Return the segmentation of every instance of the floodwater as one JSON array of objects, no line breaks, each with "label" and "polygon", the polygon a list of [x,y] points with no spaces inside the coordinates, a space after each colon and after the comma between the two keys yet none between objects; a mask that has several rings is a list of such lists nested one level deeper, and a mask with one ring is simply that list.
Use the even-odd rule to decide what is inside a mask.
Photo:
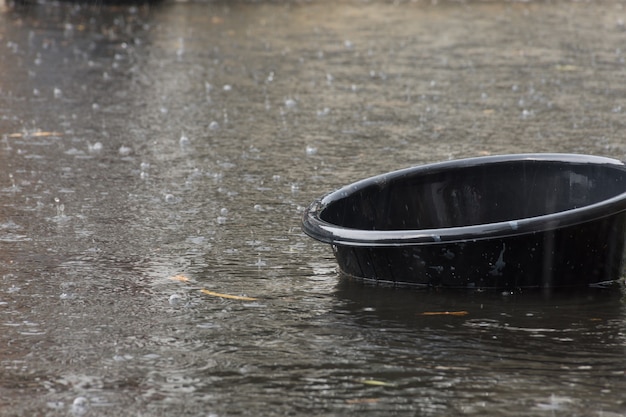
[{"label": "floodwater", "polygon": [[302,235],[299,218],[311,200],[348,182],[410,165],[461,157],[512,152],[578,152],[626,159],[626,12],[621,2],[371,2],[330,0],[317,2],[239,3],[234,2],[109,5],[101,3],[0,4],[0,414],[4,416],[222,416],[344,415],[617,416],[626,415],[626,300],[618,293],[568,294],[546,298],[528,295],[437,293],[365,286],[338,277],[330,248]]}]

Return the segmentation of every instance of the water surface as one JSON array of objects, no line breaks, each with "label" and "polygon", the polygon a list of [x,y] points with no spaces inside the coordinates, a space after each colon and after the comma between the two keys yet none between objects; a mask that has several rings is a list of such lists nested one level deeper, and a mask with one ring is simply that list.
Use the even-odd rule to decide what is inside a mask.
[{"label": "water surface", "polygon": [[[304,207],[316,197],[354,180],[411,165],[453,158],[509,152],[580,152],[626,159],[624,132],[624,12],[622,3],[453,3],[320,2],[308,3],[171,3],[108,6],[102,3],[5,5],[0,12],[0,405],[1,415],[178,415],[182,416],[399,414],[414,415],[616,416],[625,413],[625,315],[622,295],[600,293],[552,297],[420,292],[364,286],[338,277],[330,248],[305,237],[299,227]],[[206,294],[203,290],[252,299],[235,299]]]}]

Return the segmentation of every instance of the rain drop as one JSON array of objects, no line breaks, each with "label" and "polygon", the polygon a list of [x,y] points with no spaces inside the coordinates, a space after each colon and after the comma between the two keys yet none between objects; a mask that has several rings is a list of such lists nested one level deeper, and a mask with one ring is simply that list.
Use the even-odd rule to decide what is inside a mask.
[{"label": "rain drop", "polygon": [[89,401],[84,397],[80,396],[75,398],[72,404],[71,409],[72,414],[76,416],[81,416],[87,413],[89,406]]},{"label": "rain drop", "polygon": [[101,151],[103,147],[102,143],[98,142],[94,143],[96,144],[88,144],[88,151],[91,153],[96,153]]},{"label": "rain drop", "polygon": [[324,109],[318,110],[317,111],[317,115],[318,117],[322,117],[326,116],[330,113],[330,109],[327,107],[322,108]]},{"label": "rain drop", "polygon": [[133,150],[129,147],[122,145],[118,150],[119,154],[122,156],[129,156],[132,151]]},{"label": "rain drop", "polygon": [[181,304],[184,300],[182,296],[179,294],[175,294],[177,293],[170,295],[169,300],[169,304],[173,306],[177,306]]},{"label": "rain drop", "polygon": [[183,133],[180,138],[179,143],[180,146],[183,147],[187,147],[190,145],[190,141],[188,137]]},{"label": "rain drop", "polygon": [[70,23],[66,23],[64,27],[64,35],[65,37],[69,37],[73,36],[74,32],[74,26]]},{"label": "rain drop", "polygon": [[297,104],[297,102],[293,99],[290,98],[285,101],[285,105],[287,109],[292,109],[296,108]]},{"label": "rain drop", "polygon": [[209,125],[209,129],[212,130],[218,130],[219,128],[219,123],[215,121],[212,121]]},{"label": "rain drop", "polygon": [[62,90],[56,87],[53,90],[53,94],[55,99],[59,99],[63,96],[62,91]]},{"label": "rain drop", "polygon": [[61,200],[57,197],[54,198],[54,199],[56,206],[56,214],[57,218],[61,218],[65,217],[64,210],[64,204],[59,201]]},{"label": "rain drop", "polygon": [[306,155],[311,156],[317,154],[317,147],[309,145],[307,145],[305,150],[306,154]]},{"label": "rain drop", "polygon": [[185,39],[181,37],[180,36],[178,44],[179,43],[176,53],[178,58],[181,58],[185,51],[184,40]]}]

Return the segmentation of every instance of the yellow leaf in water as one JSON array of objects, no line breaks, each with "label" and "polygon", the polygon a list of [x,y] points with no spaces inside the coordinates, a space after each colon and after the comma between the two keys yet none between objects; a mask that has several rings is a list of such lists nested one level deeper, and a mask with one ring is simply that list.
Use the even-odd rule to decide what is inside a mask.
[{"label": "yellow leaf in water", "polygon": [[39,137],[58,136],[62,136],[62,133],[57,132],[39,131],[34,131],[36,132],[22,133],[17,132],[15,133],[10,133],[7,137],[13,138],[32,137]]},{"label": "yellow leaf in water", "polygon": [[424,312],[420,315],[427,316],[444,315],[459,316],[463,316],[469,314],[469,312],[465,311],[445,311],[441,312]]},{"label": "yellow leaf in water", "polygon": [[222,298],[229,299],[245,301],[254,301],[258,299],[252,297],[242,296],[232,295],[215,292],[204,289],[199,290],[203,293],[207,295],[214,296]]},{"label": "yellow leaf in water", "polygon": [[189,282],[190,280],[189,278],[184,275],[176,275],[172,277],[169,278],[172,280],[183,282]]},{"label": "yellow leaf in water", "polygon": [[346,402],[348,404],[375,404],[379,402],[379,398],[355,398],[353,399],[347,399]]},{"label": "yellow leaf in water", "polygon": [[356,381],[366,385],[377,386],[393,386],[393,384],[386,382],[378,380],[370,379],[366,379],[364,380],[360,380]]},{"label": "yellow leaf in water", "polygon": [[62,133],[52,131],[52,132],[41,131],[38,131],[31,133],[30,136],[37,137],[57,136],[62,136]]}]

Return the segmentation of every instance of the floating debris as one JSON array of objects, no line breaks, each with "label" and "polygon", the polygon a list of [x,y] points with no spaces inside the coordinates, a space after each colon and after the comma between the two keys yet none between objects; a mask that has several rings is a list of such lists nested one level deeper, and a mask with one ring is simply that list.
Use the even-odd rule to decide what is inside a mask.
[{"label": "floating debris", "polygon": [[355,398],[353,399],[347,399],[346,402],[348,404],[375,404],[379,402],[379,398]]},{"label": "floating debris", "polygon": [[372,386],[394,386],[394,384],[388,382],[372,379],[365,379],[361,380],[356,380],[356,382]]},{"label": "floating debris", "polygon": [[469,314],[469,312],[467,311],[450,311],[434,312],[430,311],[432,312],[426,312],[420,313],[420,315],[425,316],[449,315],[452,316],[464,316]]},{"label": "floating debris", "polygon": [[9,139],[10,138],[14,138],[33,137],[55,137],[62,136],[62,133],[57,132],[53,131],[35,131],[33,132],[17,132],[8,134]]},{"label": "floating debris", "polygon": [[189,282],[190,280],[189,278],[184,275],[180,275],[180,274],[169,278],[172,280],[173,280],[181,282]]},{"label": "floating debris", "polygon": [[245,301],[255,301],[258,299],[252,297],[242,296],[232,295],[215,292],[204,289],[199,290],[204,294],[217,297],[228,299],[238,300]]}]

